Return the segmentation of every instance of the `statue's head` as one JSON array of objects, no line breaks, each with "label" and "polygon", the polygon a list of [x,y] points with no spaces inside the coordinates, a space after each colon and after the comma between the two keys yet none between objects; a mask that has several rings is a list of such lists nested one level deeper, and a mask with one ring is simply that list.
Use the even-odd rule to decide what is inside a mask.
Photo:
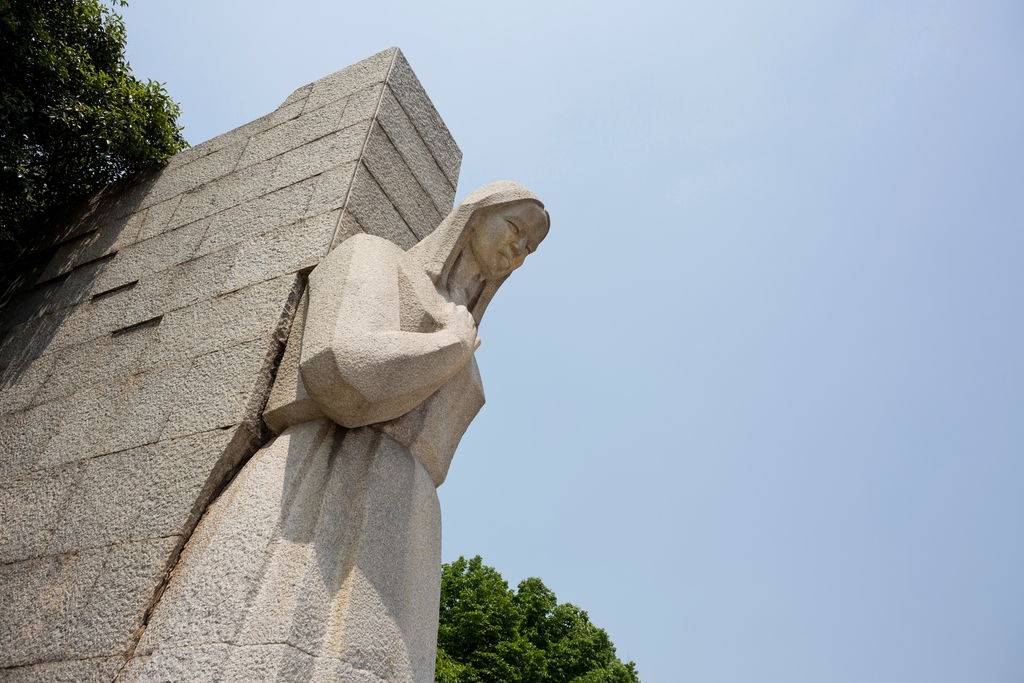
[{"label": "statue's head", "polygon": [[471,309],[478,322],[492,296],[512,271],[519,267],[547,235],[551,219],[539,198],[527,188],[514,182],[500,181],[483,187],[473,192],[455,207],[434,231],[407,252],[419,261],[438,287],[446,288],[452,268],[461,255],[471,257],[486,283],[483,291]]},{"label": "statue's head", "polygon": [[527,256],[534,251],[547,234],[550,223],[548,215],[539,201],[524,199],[481,208],[474,212],[468,224],[469,236],[463,249],[470,249],[482,276],[489,280],[503,279],[522,264]]}]

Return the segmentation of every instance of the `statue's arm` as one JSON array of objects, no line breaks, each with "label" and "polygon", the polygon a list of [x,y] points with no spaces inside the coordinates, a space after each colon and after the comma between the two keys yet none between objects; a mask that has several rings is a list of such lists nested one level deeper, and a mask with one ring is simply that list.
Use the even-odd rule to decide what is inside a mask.
[{"label": "statue's arm", "polygon": [[348,428],[396,418],[418,405],[463,367],[475,349],[476,333],[472,317],[466,309],[449,304],[439,313],[437,332],[408,332],[400,330],[399,269],[400,250],[381,239],[363,236],[352,238],[335,250],[311,273],[309,287],[309,310],[303,337],[300,370],[308,394],[329,417]]}]

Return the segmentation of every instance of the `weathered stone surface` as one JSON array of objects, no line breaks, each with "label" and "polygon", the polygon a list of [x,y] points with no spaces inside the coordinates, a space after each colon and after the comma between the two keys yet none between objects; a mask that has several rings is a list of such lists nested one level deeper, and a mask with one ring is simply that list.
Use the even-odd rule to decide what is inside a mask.
[{"label": "weathered stone surface", "polygon": [[223,148],[187,163],[168,168],[150,190],[142,204],[144,208],[188,191],[208,184],[217,179],[230,173],[235,167],[248,141],[243,139],[234,142]]},{"label": "weathered stone surface", "polygon": [[53,339],[62,327],[78,313],[78,307],[70,307],[48,315],[32,319],[14,327],[6,335],[0,343],[0,366],[5,368],[25,364],[40,356],[50,348]]},{"label": "weathered stone surface", "polygon": [[360,164],[355,173],[350,197],[346,205],[346,212],[350,213],[367,233],[386,239],[407,250],[416,244],[416,236],[402,218],[366,167]]},{"label": "weathered stone surface", "polygon": [[352,162],[347,164],[343,164],[323,173],[315,178],[316,182],[315,190],[306,208],[306,216],[312,216],[342,208],[348,196],[354,172],[358,162]]},{"label": "weathered stone surface", "polygon": [[200,223],[194,223],[182,227],[133,244],[119,251],[103,270],[95,285],[94,292],[107,291],[184,262],[191,258],[205,234],[207,225]]},{"label": "weathered stone surface", "polygon": [[53,536],[67,510],[67,505],[81,473],[81,466],[73,465],[36,472],[0,483],[0,564],[43,556]]},{"label": "weathered stone surface", "polygon": [[154,331],[155,339],[143,362],[143,369],[153,368],[189,358],[197,358],[242,342],[257,339],[272,339],[276,334],[285,335],[290,322],[290,316],[303,284],[301,276],[289,274],[270,280],[266,280],[166,314]]},{"label": "weathered stone surface", "polygon": [[208,227],[205,231],[205,237],[198,249],[197,255],[205,255],[258,236],[274,228],[293,223],[304,216],[319,179],[314,178],[285,187],[253,200],[244,203],[205,219],[205,223]]},{"label": "weathered stone surface", "polygon": [[277,371],[276,378],[263,415],[265,421],[273,433],[280,434],[289,426],[325,417],[322,412],[309,396],[302,381],[299,369],[302,331],[304,327],[308,305],[308,296],[304,295],[300,303],[292,324],[292,331]]},{"label": "weathered stone surface", "polygon": [[419,134],[453,187],[457,187],[462,154],[443,121],[403,55],[398,51],[388,81],[388,85],[416,128]]},{"label": "weathered stone surface", "polygon": [[385,131],[395,147],[401,151],[401,155],[420,184],[431,198],[435,208],[440,213],[447,212],[452,206],[455,195],[455,187],[444,174],[413,124],[395,97],[391,89],[387,88],[383,95],[377,117],[377,122]]},{"label": "weathered stone surface", "polygon": [[277,277],[284,273],[295,272],[315,265],[321,259],[331,243],[340,212],[334,211],[303,219],[294,224],[281,227],[263,234],[240,246],[229,275],[223,287],[223,291],[230,291],[254,283]]},{"label": "weathered stone surface", "polygon": [[133,634],[140,626],[153,592],[162,580],[169,556],[181,541],[177,538],[147,540],[14,563],[0,566],[0,607],[6,616],[0,623],[0,667],[23,666],[43,661],[86,659],[120,654],[129,645]]},{"label": "weathered stone surface", "polygon": [[397,48],[391,48],[315,82],[308,96],[304,113],[313,111],[339,98],[341,94],[358,92],[374,84],[384,81],[388,76],[393,61],[400,52]]},{"label": "weathered stone surface", "polygon": [[[12,412],[26,408],[51,376],[56,357],[50,355],[20,363],[15,363],[7,367],[0,375],[0,413]],[[62,376],[59,371],[56,376]]]},{"label": "weathered stone surface", "polygon": [[[267,435],[261,417],[306,276],[338,243],[363,232],[385,236],[410,249],[451,206],[458,163],[437,150],[457,150],[420,87],[395,48],[296,91],[274,112],[177,155],[167,164],[110,187],[50,220],[23,266],[0,278],[0,610],[0,680],[151,680],[150,655],[142,648],[126,663],[184,542],[200,547],[193,528],[238,467],[254,453]],[[160,649],[153,658],[171,680],[198,680],[210,671],[211,680],[385,680],[354,663],[329,653],[311,654],[317,610],[293,622],[295,635],[272,642],[277,612],[263,604],[234,642]],[[280,549],[265,586],[279,586],[296,554],[295,524],[272,544]],[[377,647],[408,627],[384,620],[365,647]],[[404,467],[433,495],[433,481],[407,455]],[[365,660],[380,671],[404,669],[379,652]],[[368,598],[351,603],[371,616],[384,603]],[[327,594],[313,590],[301,599],[312,605]],[[433,597],[415,608],[430,614]],[[344,590],[376,591],[371,583]],[[432,644],[414,645],[432,657]]]},{"label": "weathered stone surface", "polygon": [[35,363],[51,361],[55,370],[49,374],[45,382],[34,395],[32,403],[37,404],[58,400],[77,391],[94,385],[108,382],[136,373],[143,357],[156,332],[156,325],[136,329],[116,336],[106,335],[43,357]]},{"label": "weathered stone surface", "polygon": [[[193,508],[217,463],[234,436],[233,430],[217,430],[161,442],[95,458],[81,464],[75,471],[74,492],[60,504],[63,509],[60,521],[49,545],[49,552],[60,554],[75,552],[84,549],[153,538],[179,536],[189,533],[195,521]],[[125,486],[126,481],[132,482],[132,487]]]},{"label": "weathered stone surface", "polygon": [[403,158],[380,127],[375,124],[368,139],[363,157],[363,162],[416,237],[417,241],[424,238],[440,223],[441,217],[430,198],[416,179]]},{"label": "weathered stone surface", "polygon": [[0,330],[6,330],[26,321],[52,313],[79,303],[89,297],[106,264],[96,262],[73,269],[63,276],[38,286],[24,293],[5,306]]},{"label": "weathered stone surface", "polygon": [[119,654],[124,652],[134,641],[133,635],[141,627],[146,610],[150,606],[153,594],[163,581],[168,562],[182,541],[179,537],[150,539],[111,546],[101,571],[90,587],[87,605],[82,609],[74,623],[74,629],[65,645],[66,658],[71,659]]},{"label": "weathered stone surface", "polygon": [[182,195],[177,195],[169,199],[150,206],[137,215],[141,215],[142,223],[137,236],[138,240],[145,240],[156,236],[165,231],[175,213],[177,208],[181,201]]},{"label": "weathered stone surface", "polygon": [[272,178],[271,188],[277,189],[322,173],[342,164],[357,161],[362,151],[369,122],[364,121],[332,134],[320,138],[273,159],[280,159]]},{"label": "weathered stone surface", "polygon": [[7,683],[109,683],[124,663],[120,656],[45,663],[0,670],[0,681]]},{"label": "weathered stone surface", "polygon": [[244,140],[280,124],[295,118],[300,115],[304,106],[304,101],[284,103],[271,113],[181,152],[174,156],[168,163],[166,168],[172,169],[178,166],[187,164],[200,158],[224,149],[240,140]]},{"label": "weathered stone surface", "polygon": [[299,146],[307,144],[372,117],[379,101],[384,85],[381,83],[326,105],[252,137],[238,163],[238,169],[294,150]]},{"label": "weathered stone surface", "polygon": [[172,364],[150,372],[83,390],[62,400],[64,408],[62,420],[37,461],[38,467],[49,467],[106,453],[114,452],[157,441],[175,399],[183,390],[182,383],[192,363],[188,361]]},{"label": "weathered stone surface", "polygon": [[[0,441],[0,481],[19,476],[34,468],[35,462],[59,421],[64,407],[59,403],[50,403],[22,411],[0,415],[0,433],[3,437]],[[16,499],[12,504],[12,513],[21,514],[18,510],[19,503]]]},{"label": "weathered stone surface", "polygon": [[22,562],[0,565],[0,610],[5,615],[0,624],[0,667],[21,666],[40,662],[76,658],[70,657],[65,643],[73,636],[78,619],[88,606],[92,590],[110,553],[110,548],[100,548],[66,556],[51,556]]},{"label": "weathered stone surface", "polygon": [[258,386],[269,386],[272,358],[267,357],[277,352],[265,340],[257,339],[213,353],[195,360],[172,406],[167,424],[162,435],[163,439],[235,425],[262,407],[253,405],[254,396],[260,396],[262,392],[257,391]]}]

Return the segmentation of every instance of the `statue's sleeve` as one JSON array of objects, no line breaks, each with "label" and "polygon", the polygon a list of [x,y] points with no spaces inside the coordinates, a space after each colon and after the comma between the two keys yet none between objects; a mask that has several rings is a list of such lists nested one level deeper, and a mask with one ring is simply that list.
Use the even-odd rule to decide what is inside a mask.
[{"label": "statue's sleeve", "polygon": [[401,331],[400,271],[401,249],[383,239],[363,235],[351,238],[337,248],[311,273],[309,283],[309,307],[302,342],[300,372],[309,395],[325,414],[343,426],[356,427],[399,417],[421,403],[464,366],[472,355],[473,345],[446,328],[431,332]]}]

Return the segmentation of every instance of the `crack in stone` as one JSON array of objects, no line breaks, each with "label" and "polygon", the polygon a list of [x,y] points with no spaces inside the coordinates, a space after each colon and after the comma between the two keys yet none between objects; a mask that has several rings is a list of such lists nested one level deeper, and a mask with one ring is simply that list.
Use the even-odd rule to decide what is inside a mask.
[{"label": "crack in stone", "polygon": [[[274,383],[300,299],[305,287],[305,278],[300,274],[296,274],[295,282],[279,319],[277,328],[271,340],[271,347],[268,351],[266,371],[267,382],[261,389],[261,396],[253,396],[251,407],[255,409],[256,425],[250,425],[248,419],[242,422],[238,434],[247,432],[251,438],[242,444],[242,453],[235,463],[219,475],[220,480],[205,501],[198,500],[193,512],[191,525],[181,535],[181,541],[173,551],[160,583],[153,593],[152,601],[145,611],[140,627],[132,636],[132,644],[122,656],[123,661],[114,674],[112,681],[116,683],[133,657],[178,565],[183,551],[206,512],[227,488],[244,465],[271,437],[262,419],[262,414]],[[230,451],[236,439],[232,438],[225,452]],[[210,478],[217,478],[218,474],[215,469]]]}]

